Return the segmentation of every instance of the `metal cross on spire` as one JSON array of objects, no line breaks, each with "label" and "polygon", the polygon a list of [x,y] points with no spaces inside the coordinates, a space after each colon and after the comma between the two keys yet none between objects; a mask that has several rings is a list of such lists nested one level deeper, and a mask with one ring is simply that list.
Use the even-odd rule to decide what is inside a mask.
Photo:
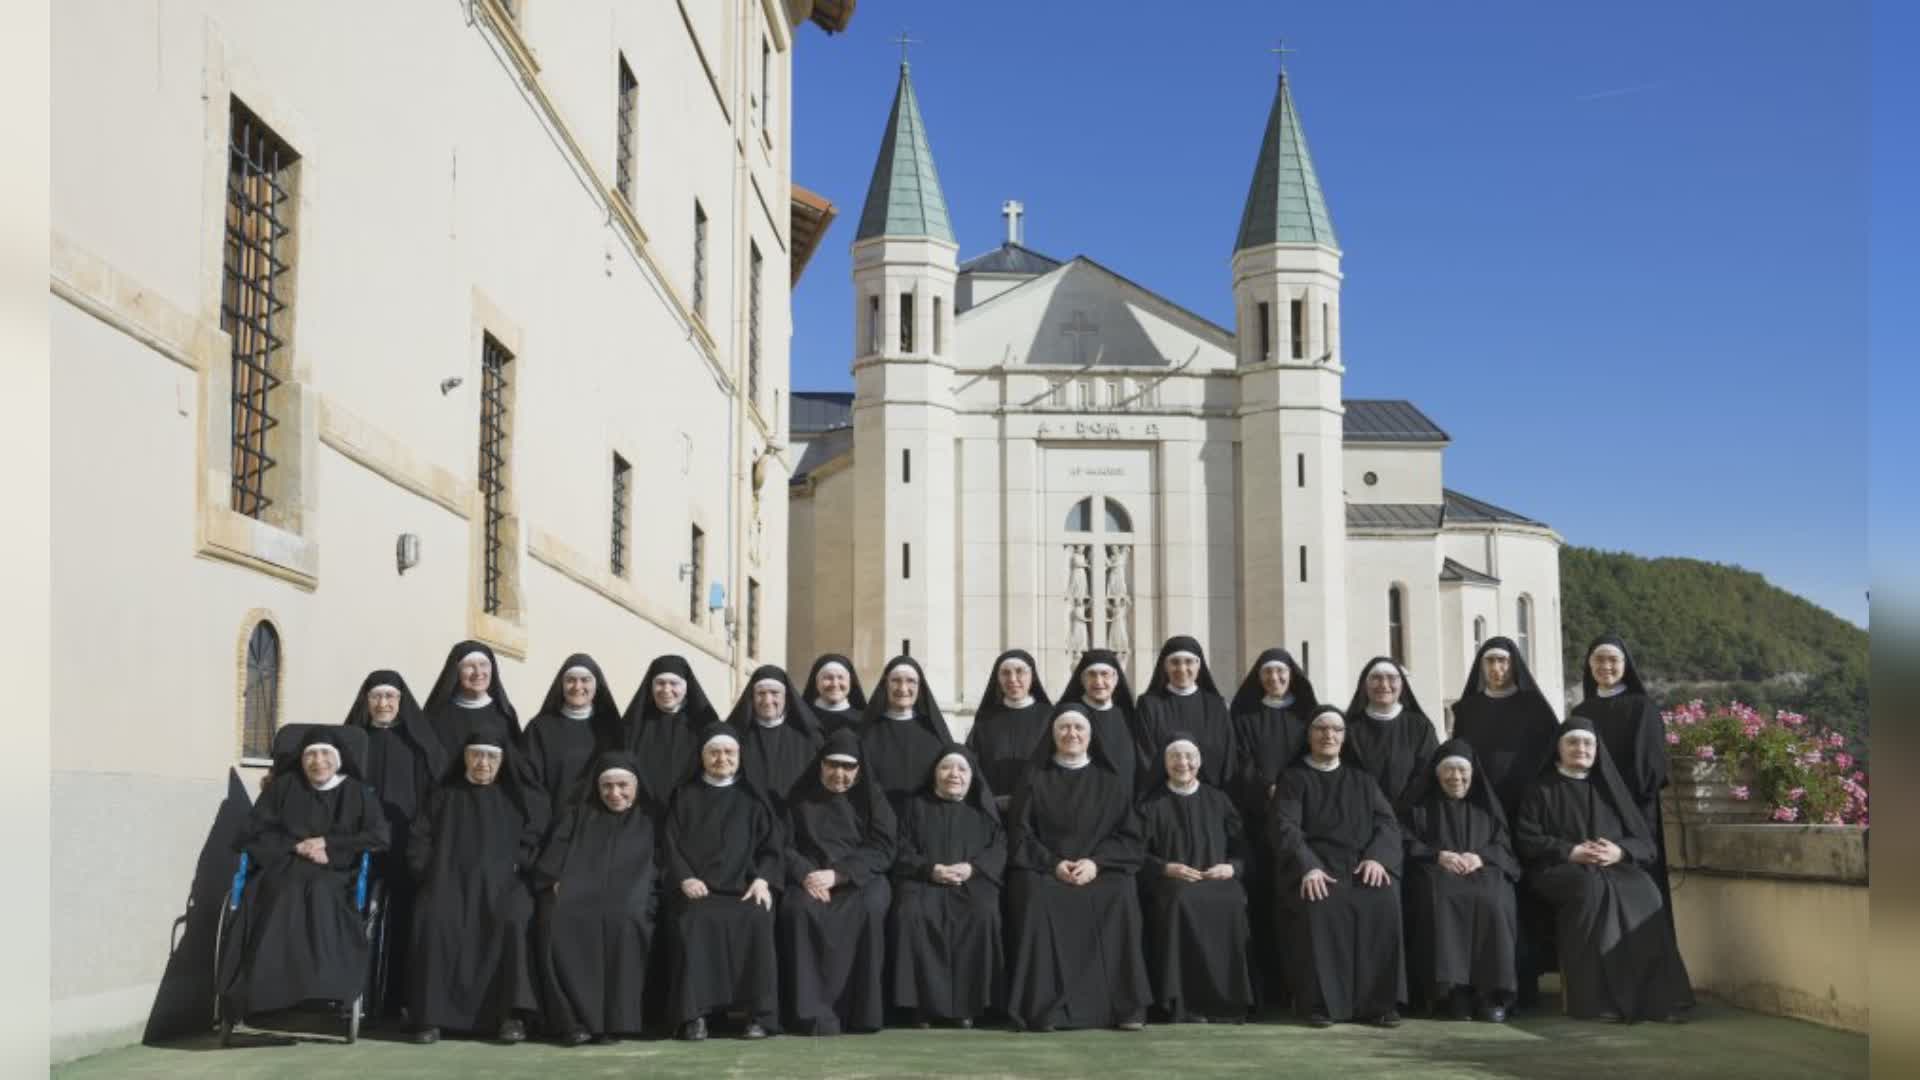
[{"label": "metal cross on spire", "polygon": [[1285,63],[1285,56],[1298,51],[1285,47],[1284,37],[1277,39],[1276,46],[1269,51],[1279,56],[1280,73],[1283,78],[1286,72]]},{"label": "metal cross on spire", "polygon": [[922,39],[911,38],[908,30],[904,29],[897,37],[893,39],[894,43],[899,45],[901,50],[901,64],[904,69],[908,64],[908,53],[910,45],[922,43]]}]

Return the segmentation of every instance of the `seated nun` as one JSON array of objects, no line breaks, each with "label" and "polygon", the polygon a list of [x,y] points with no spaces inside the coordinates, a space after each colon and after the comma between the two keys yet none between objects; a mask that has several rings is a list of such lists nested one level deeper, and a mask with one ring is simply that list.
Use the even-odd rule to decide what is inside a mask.
[{"label": "seated nun", "polygon": [[1295,1009],[1305,1011],[1313,1027],[1358,1020],[1384,1027],[1398,1026],[1397,1002],[1406,999],[1401,914],[1394,875],[1402,866],[1402,838],[1392,808],[1371,775],[1357,765],[1346,742],[1346,718],[1336,705],[1320,705],[1309,727],[1309,753],[1286,770],[1271,803],[1269,829],[1275,856],[1278,929]]},{"label": "seated nun", "polygon": [[827,739],[812,770],[798,781],[790,795],[787,809],[791,832],[786,855],[787,882],[778,913],[783,998],[795,1029],[820,1036],[879,1030],[885,1023],[884,967],[886,919],[891,897],[887,874],[894,857],[896,830],[894,814],[861,763],[861,739],[853,732],[842,728]]},{"label": "seated nun", "polygon": [[[1081,705],[1080,713],[1091,724],[1090,744],[1114,774],[1126,787],[1127,800],[1133,802],[1140,770],[1139,742],[1136,703],[1118,655],[1110,649],[1092,649],[1081,655],[1060,702]],[[1049,725],[1034,749],[1034,766],[1045,767],[1056,754],[1051,715]]]},{"label": "seated nun", "polygon": [[470,733],[458,763],[415,821],[408,854],[418,884],[411,963],[410,1039],[417,1043],[437,1042],[443,1028],[466,1033],[495,1032],[501,1042],[516,1043],[526,1039],[525,1016],[538,1008],[529,968],[528,941],[534,902],[523,874],[530,870],[546,828],[545,802],[520,787],[506,731],[495,727]]},{"label": "seated nun", "polygon": [[1409,973],[1414,990],[1428,995],[1434,1014],[1456,1020],[1478,1019],[1495,1023],[1505,1022],[1516,988],[1517,907],[1513,884],[1519,878],[1519,864],[1512,850],[1505,815],[1492,785],[1478,770],[1475,748],[1457,737],[1440,746],[1429,769],[1413,786],[1402,818],[1406,856],[1404,899]]},{"label": "seated nun", "polygon": [[772,664],[756,669],[727,718],[727,723],[742,738],[741,771],[763,792],[776,801],[776,808],[783,808],[786,795],[814,767],[823,739],[814,714],[790,681],[785,670]]},{"label": "seated nun", "polygon": [[684,657],[670,654],[657,657],[648,668],[621,718],[621,739],[602,745],[601,749],[621,749],[631,753],[642,768],[642,785],[650,792],[665,793],[667,797],[701,773],[703,732],[721,721],[698,678]]},{"label": "seated nun", "polygon": [[1142,923],[1136,877],[1144,855],[1130,788],[1103,755],[1089,717],[1089,705],[1065,701],[1055,708],[1051,723],[1055,752],[1046,764],[1035,770],[1012,804],[1009,821],[1011,974],[1007,1009],[1017,1024],[1030,1031],[1109,1026],[1135,1032],[1143,1027],[1151,992],[1141,948]]},{"label": "seated nun", "polygon": [[897,857],[892,870],[895,900],[889,929],[893,1004],[912,1012],[917,1026],[925,1028],[938,1021],[968,1028],[986,1011],[1004,1007],[1004,954],[1001,933],[1000,895],[1006,867],[1007,840],[994,796],[968,748],[950,744],[932,769],[930,783],[906,803],[899,825]]},{"label": "seated nun", "polygon": [[305,1001],[350,1001],[363,991],[371,958],[366,934],[352,896],[357,861],[363,852],[382,852],[389,844],[387,820],[375,795],[354,776],[360,764],[343,759],[337,734],[319,726],[303,739],[298,759],[276,766],[277,778],[261,793],[238,845],[259,870],[249,881],[242,922],[234,926],[241,947],[224,953],[233,958],[218,975],[223,993],[222,1016],[237,1018],[293,1007]]},{"label": "seated nun", "polygon": [[1198,742],[1183,732],[1173,732],[1161,755],[1165,779],[1142,799],[1138,813],[1146,847],[1141,886],[1146,898],[1146,950],[1155,1003],[1174,1022],[1243,1022],[1254,1001],[1249,966],[1250,925],[1243,879],[1247,863],[1241,816],[1227,793],[1202,781],[1204,758]]},{"label": "seated nun", "polygon": [[593,786],[585,771],[598,748],[610,744],[619,734],[620,710],[601,668],[591,656],[581,653],[567,657],[557,672],[539,710],[522,735],[521,766],[529,786],[547,800],[551,825],[587,800]]},{"label": "seated nun", "polygon": [[982,778],[998,800],[998,809],[1003,812],[1035,763],[1034,747],[1046,740],[1052,702],[1039,680],[1036,663],[1029,653],[1016,649],[1002,653],[994,662],[986,688],[976,709],[974,722],[965,742],[983,771]]},{"label": "seated nun", "polygon": [[807,695],[824,735],[844,727],[858,728],[868,704],[867,698],[851,661],[841,654],[824,654],[816,660],[808,674]]},{"label": "seated nun", "polygon": [[598,754],[586,772],[593,783],[587,794],[560,816],[533,873],[538,897],[534,952],[547,1029],[565,1046],[611,1042],[615,1036],[642,1031],[645,982],[654,942],[654,893],[657,875],[654,815],[649,795],[640,788],[638,762],[623,750]]},{"label": "seated nun", "polygon": [[1230,788],[1246,829],[1249,861],[1244,885],[1249,895],[1254,946],[1256,988],[1262,1001],[1284,999],[1285,988],[1271,914],[1274,910],[1272,848],[1267,834],[1268,804],[1285,769],[1306,752],[1306,731],[1319,702],[1309,678],[1285,649],[1273,648],[1262,651],[1244,677],[1229,706],[1241,752],[1242,772]]},{"label": "seated nun", "polygon": [[1553,907],[1565,1013],[1576,1018],[1624,1022],[1649,1019],[1683,1022],[1694,1000],[1658,886],[1647,869],[1656,865],[1657,852],[1647,824],[1587,716],[1570,717],[1557,743],[1556,759],[1524,799],[1515,829],[1515,848],[1525,867],[1524,884]]},{"label": "seated nun", "polygon": [[936,695],[917,661],[905,655],[891,659],[883,670],[880,695],[870,701],[859,730],[866,776],[886,797],[897,818],[906,801],[924,784],[927,773],[946,746],[954,741],[937,702]]},{"label": "seated nun", "polygon": [[517,738],[521,729],[518,714],[508,697],[500,676],[498,661],[492,649],[482,642],[468,640],[456,644],[450,651],[422,709],[450,767],[455,767],[469,736],[477,730],[501,728],[510,738]]},{"label": "seated nun", "polygon": [[739,770],[740,742],[731,728],[717,723],[708,727],[699,745],[700,772],[675,792],[663,831],[670,990],[669,1013],[682,1039],[699,1041],[707,1038],[707,1016],[718,1011],[742,1011],[747,1017],[743,1038],[758,1039],[778,1031],[778,972],[772,890],[783,865],[784,831],[770,802]]},{"label": "seated nun", "polygon": [[1403,667],[1388,657],[1377,657],[1367,663],[1345,714],[1347,726],[1346,744],[1360,766],[1374,778],[1389,801],[1397,810],[1403,803],[1407,789],[1431,758],[1438,745],[1437,730],[1415,697]]},{"label": "seated nun", "polygon": [[1164,643],[1147,689],[1137,702],[1138,751],[1142,769],[1137,780],[1141,796],[1162,789],[1167,778],[1163,766],[1163,750],[1176,731],[1182,733],[1197,746],[1206,766],[1200,778],[1207,785],[1230,791],[1244,770],[1238,740],[1226,701],[1221,697],[1198,641],[1190,636],[1175,636]]}]

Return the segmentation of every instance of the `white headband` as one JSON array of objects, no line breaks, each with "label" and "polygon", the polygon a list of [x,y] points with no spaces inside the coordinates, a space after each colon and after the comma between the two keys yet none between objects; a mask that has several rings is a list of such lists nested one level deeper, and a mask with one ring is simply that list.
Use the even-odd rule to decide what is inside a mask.
[{"label": "white headband", "polygon": [[1471,768],[1472,764],[1468,758],[1458,755],[1449,755],[1438,762],[1436,766],[1436,773],[1449,765],[1456,765]]},{"label": "white headband", "polygon": [[687,680],[680,675],[670,672],[664,672],[654,675],[653,684],[658,684],[663,680],[672,680],[684,688],[687,684]]},{"label": "white headband", "polygon": [[596,778],[597,781],[604,781],[608,776],[619,775],[624,776],[637,783],[638,777],[633,771],[622,767],[610,767],[601,771]]},{"label": "white headband", "polygon": [[483,651],[477,649],[472,650],[465,654],[457,661],[456,666],[462,665],[471,660],[477,657],[491,663],[491,658]]},{"label": "white headband", "polygon": [[829,661],[826,663],[822,664],[816,673],[816,680],[819,674],[824,674],[831,670],[837,670],[850,678],[851,674],[850,670],[844,665],[837,661]]},{"label": "white headband", "polygon": [[1291,671],[1291,666],[1284,660],[1275,659],[1267,661],[1260,665],[1260,670],[1264,671],[1269,668],[1285,668]]},{"label": "white headband", "polygon": [[1167,655],[1166,659],[1188,658],[1201,663],[1201,657],[1192,652],[1183,650],[1177,650]]},{"label": "white headband", "polygon": [[1604,652],[1609,653],[1625,661],[1625,652],[1617,646],[1610,644],[1602,644],[1595,647],[1590,654],[1590,656],[1600,654]]},{"label": "white headband", "polygon": [[724,743],[738,749],[739,745],[738,741],[734,736],[724,733],[718,733],[711,737],[702,744],[702,750],[717,743]]},{"label": "white headband", "polygon": [[589,677],[594,677],[593,672],[584,666],[580,665],[574,665],[566,669],[562,674],[563,678],[577,674]]},{"label": "white headband", "polygon": [[1163,751],[1163,755],[1176,749],[1184,747],[1192,752],[1197,756],[1199,755],[1199,748],[1193,741],[1186,739],[1177,739],[1167,744]]},{"label": "white headband", "polygon": [[1104,670],[1117,676],[1118,672],[1116,668],[1111,665],[1101,662],[1097,662],[1088,665],[1083,669],[1083,673],[1090,673],[1095,671]]},{"label": "white headband", "polygon": [[1063,710],[1052,718],[1049,724],[1049,730],[1056,726],[1061,719],[1068,716],[1076,716],[1091,729],[1091,722],[1087,713],[1076,707],[1072,707]]},{"label": "white headband", "polygon": [[849,754],[827,754],[823,760],[853,765],[859,765],[859,759],[853,755]]},{"label": "white headband", "polygon": [[1031,671],[1031,666],[1025,661],[1017,657],[1009,657],[1002,660],[996,671],[996,672],[1005,670],[1009,665],[1016,665],[1021,668],[1026,670]]},{"label": "white headband", "polygon": [[1383,660],[1376,663],[1367,669],[1366,676],[1370,677],[1377,672],[1384,670],[1389,671],[1397,675],[1401,674],[1397,664],[1389,660]]},{"label": "white headband", "polygon": [[325,743],[316,743],[303,749],[301,753],[302,758],[309,754],[318,753],[327,753],[333,755],[336,761],[340,760],[341,756],[338,748],[331,744]]},{"label": "white headband", "polygon": [[886,668],[882,676],[883,681],[889,678],[896,671],[904,669],[913,672],[917,680],[919,676],[919,671],[914,665],[906,661],[902,661]]},{"label": "white headband", "polygon": [[936,765],[943,765],[950,759],[956,759],[967,765],[971,772],[971,764],[965,755],[958,752],[949,752],[940,758]]},{"label": "white headband", "polygon": [[1567,731],[1561,735],[1558,741],[1563,743],[1571,739],[1578,739],[1597,743],[1597,738],[1593,732],[1583,728],[1576,728]]},{"label": "white headband", "polygon": [[1484,650],[1482,654],[1483,658],[1496,656],[1506,658],[1510,658],[1511,654],[1507,649],[1499,647],[1492,647]]},{"label": "white headband", "polygon": [[400,692],[398,688],[390,684],[383,683],[372,686],[368,690],[369,695],[377,691],[384,690],[390,691],[397,694]]},{"label": "white headband", "polygon": [[758,680],[753,685],[753,689],[757,690],[763,687],[772,687],[780,689],[784,691],[786,685],[782,680],[770,677]]},{"label": "white headband", "polygon": [[500,756],[503,752],[501,747],[492,744],[476,743],[471,743],[464,746],[464,751],[479,751],[496,756]]}]

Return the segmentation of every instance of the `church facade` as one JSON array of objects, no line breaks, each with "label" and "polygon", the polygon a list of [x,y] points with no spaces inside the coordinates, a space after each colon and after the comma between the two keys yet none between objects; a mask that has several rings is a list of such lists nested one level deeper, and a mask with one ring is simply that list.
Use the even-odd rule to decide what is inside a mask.
[{"label": "church facade", "polygon": [[853,246],[854,392],[796,393],[791,422],[789,653],[797,664],[825,651],[845,652],[868,674],[899,652],[917,657],[945,705],[968,715],[997,653],[1012,646],[1032,650],[1051,689],[1090,647],[1118,650],[1136,689],[1149,677],[1159,642],[1180,632],[1200,638],[1225,692],[1263,648],[1282,645],[1304,664],[1323,698],[1343,703],[1367,657],[1398,657],[1433,715],[1457,693],[1479,641],[1500,634],[1517,639],[1542,687],[1562,686],[1557,535],[1547,524],[1444,486],[1443,457],[1451,437],[1409,401],[1343,399],[1341,252],[1284,73],[1272,104],[1231,258],[1236,327],[1221,327],[1086,256],[1057,260],[1021,243],[1018,203],[1006,203],[1006,241],[962,262],[909,71],[904,64]]}]

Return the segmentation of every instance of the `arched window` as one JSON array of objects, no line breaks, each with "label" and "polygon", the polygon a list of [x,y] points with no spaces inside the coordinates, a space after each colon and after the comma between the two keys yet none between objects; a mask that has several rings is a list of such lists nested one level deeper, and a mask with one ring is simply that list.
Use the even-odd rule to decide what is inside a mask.
[{"label": "arched window", "polygon": [[1389,587],[1388,598],[1388,620],[1389,654],[1394,662],[1404,667],[1406,663],[1404,620],[1405,609],[1404,590],[1398,584]]},{"label": "arched window", "polygon": [[1486,621],[1484,617],[1476,616],[1472,624],[1473,642],[1476,650],[1484,643],[1486,635]]},{"label": "arched window", "polygon": [[1109,497],[1104,499],[1105,517],[1105,527],[1108,532],[1132,532],[1132,527],[1130,514],[1118,500]]},{"label": "arched window", "polygon": [[1075,533],[1088,532],[1092,529],[1091,508],[1092,499],[1089,497],[1079,500],[1070,510],[1066,518],[1065,531]]},{"label": "arched window", "polygon": [[1524,659],[1530,666],[1533,661],[1532,639],[1533,629],[1533,603],[1530,595],[1522,594],[1517,600],[1516,623],[1516,638]]},{"label": "arched window", "polygon": [[279,725],[278,714],[281,661],[280,639],[272,624],[264,619],[255,625],[248,638],[245,656],[245,678],[243,694],[243,723],[241,752],[243,759],[270,759],[274,735]]}]

